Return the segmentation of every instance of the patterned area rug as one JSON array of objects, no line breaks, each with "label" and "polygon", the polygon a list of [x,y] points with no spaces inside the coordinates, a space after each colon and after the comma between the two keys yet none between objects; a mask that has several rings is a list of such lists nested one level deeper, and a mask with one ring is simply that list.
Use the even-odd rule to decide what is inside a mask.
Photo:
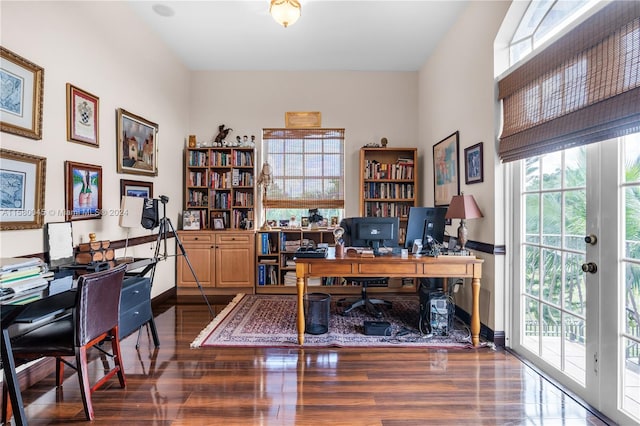
[{"label": "patterned area rug", "polygon": [[[464,324],[456,323],[448,336],[439,336],[425,335],[419,331],[419,301],[417,296],[385,296],[385,299],[392,302],[392,308],[381,308],[384,314],[382,319],[376,318],[368,314],[361,308],[357,308],[344,316],[340,314],[343,308],[337,306],[337,302],[342,296],[333,295],[331,299],[329,323],[329,332],[320,335],[305,334],[305,347],[424,347],[473,348],[469,330]],[[297,347],[296,308],[297,304],[295,295],[249,295],[239,294],[200,334],[192,343],[190,347]],[[383,320],[392,324],[387,336],[365,336],[363,324],[365,320],[378,321]],[[487,342],[480,345],[487,346]]]}]

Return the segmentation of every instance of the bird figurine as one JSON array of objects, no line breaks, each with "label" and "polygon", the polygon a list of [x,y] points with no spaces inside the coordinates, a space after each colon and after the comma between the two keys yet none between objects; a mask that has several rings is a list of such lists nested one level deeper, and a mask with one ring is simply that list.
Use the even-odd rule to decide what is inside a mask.
[{"label": "bird figurine", "polygon": [[218,128],[219,131],[217,136],[215,138],[215,142],[217,146],[221,146],[223,141],[225,140],[228,134],[228,133],[233,130],[230,128],[226,128],[225,130],[225,125],[221,124]]}]

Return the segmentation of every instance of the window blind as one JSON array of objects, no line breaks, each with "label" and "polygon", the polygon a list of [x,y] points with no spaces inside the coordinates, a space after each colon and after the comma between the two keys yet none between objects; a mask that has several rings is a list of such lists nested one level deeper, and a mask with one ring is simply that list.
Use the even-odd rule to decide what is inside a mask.
[{"label": "window blind", "polygon": [[263,129],[263,160],[268,161],[272,169],[272,183],[267,190],[267,195],[263,202],[265,208],[344,208],[344,129],[287,129]]},{"label": "window blind", "polygon": [[499,145],[499,154],[503,161],[512,161],[613,138],[640,131],[640,1],[613,1],[528,61],[514,70],[499,81],[499,98],[503,103],[503,128]]}]

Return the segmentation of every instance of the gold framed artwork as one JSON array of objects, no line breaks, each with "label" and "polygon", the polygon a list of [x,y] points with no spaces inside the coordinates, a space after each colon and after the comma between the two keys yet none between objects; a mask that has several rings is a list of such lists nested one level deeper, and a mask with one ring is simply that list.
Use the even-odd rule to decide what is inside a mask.
[{"label": "gold framed artwork", "polygon": [[1,46],[0,47],[0,80],[2,84],[2,96],[0,100],[0,131],[38,140],[42,139],[42,125],[44,69],[37,65]]},{"label": "gold framed artwork", "polygon": [[117,173],[126,173],[156,176],[158,174],[157,143],[157,139],[158,125],[137,115],[131,113],[123,109],[119,108],[117,112]]},{"label": "gold framed artwork", "polygon": [[458,157],[459,147],[459,132],[456,131],[433,146],[434,193],[434,206],[449,206],[451,199],[454,195],[459,195],[460,186]]},{"label": "gold framed artwork", "polygon": [[0,149],[0,230],[17,230],[42,228],[46,211],[44,210],[46,163],[45,158],[4,149]]},{"label": "gold framed artwork", "polygon": [[285,112],[285,127],[290,128],[317,128],[321,127],[321,112]]},{"label": "gold framed artwork", "polygon": [[99,113],[99,99],[98,97],[67,83],[67,141],[82,143],[95,147],[99,147],[99,125],[98,121]]},{"label": "gold framed artwork", "polygon": [[88,164],[65,161],[65,183],[66,205],[65,220],[70,221],[90,219],[100,219],[102,216],[102,167]]}]

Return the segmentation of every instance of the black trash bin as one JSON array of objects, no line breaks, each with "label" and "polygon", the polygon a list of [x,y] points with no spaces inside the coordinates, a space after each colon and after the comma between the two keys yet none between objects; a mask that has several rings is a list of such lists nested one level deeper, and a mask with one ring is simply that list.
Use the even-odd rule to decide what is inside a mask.
[{"label": "black trash bin", "polygon": [[331,299],[329,294],[321,293],[306,293],[304,297],[305,329],[306,333],[317,335],[327,333],[329,326],[330,302]]}]

